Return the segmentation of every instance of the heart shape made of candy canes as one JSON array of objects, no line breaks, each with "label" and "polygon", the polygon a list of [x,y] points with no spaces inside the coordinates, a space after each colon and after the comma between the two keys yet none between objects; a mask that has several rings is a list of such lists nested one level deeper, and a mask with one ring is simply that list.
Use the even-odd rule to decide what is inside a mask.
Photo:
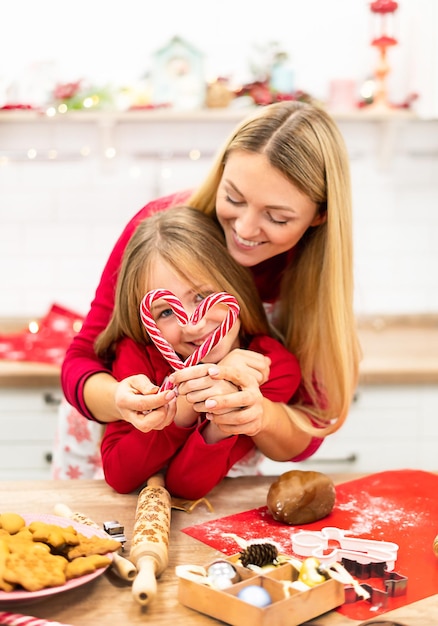
[{"label": "heart shape made of candy canes", "polygon": [[[157,289],[148,292],[144,297],[140,305],[140,317],[145,328],[156,347],[172,367],[176,370],[198,364],[219,342],[232,328],[240,312],[240,307],[235,297],[225,292],[220,292],[211,294],[201,301],[189,318],[180,300],[170,291],[163,289]],[[174,312],[180,325],[197,324],[205,315],[209,309],[218,304],[225,304],[229,308],[224,320],[198,348],[183,362],[176,353],[172,347],[164,338],[151,314],[152,303],[158,299],[164,299]],[[160,391],[172,387],[163,382]]]}]

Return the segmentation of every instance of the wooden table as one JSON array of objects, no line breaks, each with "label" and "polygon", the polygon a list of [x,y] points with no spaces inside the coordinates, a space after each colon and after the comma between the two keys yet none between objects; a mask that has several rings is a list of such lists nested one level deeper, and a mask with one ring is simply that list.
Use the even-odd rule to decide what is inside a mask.
[{"label": "wooden table", "polygon": [[[185,527],[265,505],[268,487],[273,482],[273,477],[246,477],[226,479],[210,493],[208,498],[214,509],[212,514],[205,505],[199,505],[190,513],[176,510],[172,511],[169,562],[169,566],[158,581],[158,593],[156,599],[146,607],[140,607],[132,597],[130,585],[108,572],[86,585],[35,603],[5,608],[0,605],[0,610],[10,610],[75,626],[135,625],[140,624],[183,626],[219,624],[223,623],[181,605],[177,599],[178,580],[175,574],[175,566],[179,564],[205,564],[217,557],[220,553],[179,531]],[[104,521],[117,520],[124,525],[128,541],[125,547],[125,555],[129,554],[129,541],[133,527],[137,498],[136,494],[118,495],[102,481],[76,481],[42,481],[0,482],[0,512],[13,511],[19,513],[53,513],[54,504],[62,502],[74,510],[83,512],[100,524]],[[392,625],[391,619],[399,622],[406,626],[436,626],[438,622],[438,595],[383,615],[380,619],[386,626]],[[306,624],[316,626],[350,626],[359,624],[334,611]],[[332,475],[335,484],[358,477],[350,475]]]}]

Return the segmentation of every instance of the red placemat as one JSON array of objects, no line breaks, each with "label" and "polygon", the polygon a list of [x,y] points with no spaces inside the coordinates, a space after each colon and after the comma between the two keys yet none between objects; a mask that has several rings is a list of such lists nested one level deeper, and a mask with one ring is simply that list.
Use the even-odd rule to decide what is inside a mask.
[{"label": "red placemat", "polygon": [[[293,554],[291,543],[291,533],[304,529],[309,530],[320,530],[327,526],[335,526],[347,531],[354,536],[370,539],[395,542],[400,546],[394,571],[408,578],[406,595],[390,598],[386,609],[377,609],[364,600],[344,605],[336,610],[352,619],[364,620],[433,595],[438,594],[438,560],[433,553],[432,546],[434,537],[438,534],[438,475],[423,471],[407,469],[381,472],[336,486],[336,502],[331,514],[317,522],[303,526],[290,526],[275,521],[265,506],[183,529],[185,533],[227,555],[235,554],[241,549],[232,538],[224,537],[222,533],[233,533],[248,541],[262,538],[277,542],[285,554]],[[361,580],[374,587],[383,588],[383,582],[378,579]]]}]

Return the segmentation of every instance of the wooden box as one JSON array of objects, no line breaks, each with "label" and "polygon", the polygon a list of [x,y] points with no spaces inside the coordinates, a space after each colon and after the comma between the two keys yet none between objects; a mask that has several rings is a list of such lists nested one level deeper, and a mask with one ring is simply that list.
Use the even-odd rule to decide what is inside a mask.
[{"label": "wooden box", "polygon": [[[281,626],[297,626],[343,604],[345,600],[344,585],[332,579],[305,591],[299,591],[284,584],[296,580],[296,570],[289,564],[284,564],[261,575],[241,566],[235,565],[237,571],[241,577],[240,581],[223,590],[219,590],[183,577],[179,578],[178,599],[183,605],[234,626]],[[242,588],[249,585],[258,585],[265,588],[272,598],[272,604],[261,609],[236,597]],[[233,561],[232,557],[226,560]]]}]

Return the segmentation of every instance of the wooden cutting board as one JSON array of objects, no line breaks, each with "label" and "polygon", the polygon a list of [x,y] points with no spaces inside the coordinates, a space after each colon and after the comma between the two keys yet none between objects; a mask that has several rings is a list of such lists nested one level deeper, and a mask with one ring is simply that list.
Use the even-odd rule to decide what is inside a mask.
[{"label": "wooden cutting board", "polygon": [[[347,531],[353,536],[370,539],[395,542],[400,546],[394,571],[408,578],[406,595],[390,598],[386,607],[377,609],[364,600],[342,606],[336,611],[350,620],[367,620],[438,594],[438,561],[432,550],[433,539],[438,533],[438,475],[419,470],[406,469],[381,472],[341,484],[336,487],[336,502],[331,514],[318,522],[298,527],[286,525],[275,521],[265,506],[195,526],[184,528],[183,532],[227,555],[233,554],[241,550],[233,538],[223,536],[224,533],[233,533],[248,541],[255,539],[264,539],[277,542],[285,554],[293,554],[291,543],[291,533],[301,529],[320,530],[326,526],[335,526]],[[375,587],[384,588],[381,579],[369,579],[362,581]]]}]

